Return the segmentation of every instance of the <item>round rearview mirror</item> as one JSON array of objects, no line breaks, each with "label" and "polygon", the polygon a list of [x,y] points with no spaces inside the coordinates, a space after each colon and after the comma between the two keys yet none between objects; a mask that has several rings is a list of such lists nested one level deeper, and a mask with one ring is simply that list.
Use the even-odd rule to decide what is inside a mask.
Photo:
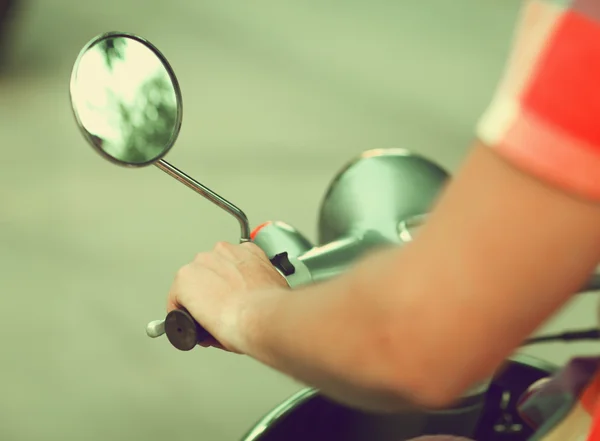
[{"label": "round rearview mirror", "polygon": [[172,68],[159,50],[146,40],[131,34],[112,32],[95,37],[81,51],[72,71],[70,87],[70,97],[75,118],[84,136],[97,152],[110,161],[124,166],[139,167],[154,163],[166,155],[173,145],[179,133],[182,119],[182,101],[180,88]]}]

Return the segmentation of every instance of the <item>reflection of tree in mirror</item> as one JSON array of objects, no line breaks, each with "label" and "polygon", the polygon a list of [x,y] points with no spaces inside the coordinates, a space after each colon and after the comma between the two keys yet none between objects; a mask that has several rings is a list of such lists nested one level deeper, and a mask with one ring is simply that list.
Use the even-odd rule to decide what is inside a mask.
[{"label": "reflection of tree in mirror", "polygon": [[102,53],[104,57],[106,64],[110,70],[112,68],[115,60],[124,60],[124,52],[127,45],[127,40],[122,37],[109,37],[97,43],[98,48]]},{"label": "reflection of tree in mirror", "polygon": [[145,82],[141,87],[134,103],[129,107],[119,102],[121,116],[122,130],[125,136],[121,160],[130,163],[144,163],[157,158],[169,147],[177,119],[177,102],[169,76],[159,74]]}]

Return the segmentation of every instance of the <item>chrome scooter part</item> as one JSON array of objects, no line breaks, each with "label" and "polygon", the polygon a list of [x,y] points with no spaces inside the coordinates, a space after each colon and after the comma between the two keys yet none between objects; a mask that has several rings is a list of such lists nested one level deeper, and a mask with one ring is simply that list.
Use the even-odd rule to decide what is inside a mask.
[{"label": "chrome scooter part", "polygon": [[[79,54],[73,68],[70,84],[70,96],[74,116],[84,138],[104,159],[121,166],[133,168],[153,165],[235,217],[240,226],[240,242],[250,241],[249,222],[244,212],[234,205],[163,159],[173,146],[179,134],[182,121],[182,98],[179,84],[172,68],[162,53],[148,41],[136,35],[120,32],[109,32],[96,37],[86,44]],[[155,338],[166,332],[172,344],[180,348],[189,346],[190,335],[195,334],[199,336],[209,334],[185,312],[172,311],[165,322],[155,321],[148,325],[147,334]],[[175,323],[171,328],[168,323]]]},{"label": "chrome scooter part", "polygon": [[181,90],[174,71],[162,53],[148,41],[136,35],[120,32],[109,32],[92,39],[81,51],[76,61],[71,75],[70,94],[73,112],[78,125],[84,137],[102,157],[115,164],[127,167],[140,167],[154,165],[233,216],[240,225],[240,242],[250,241],[250,229],[247,217],[239,208],[163,159],[173,146],[180,132],[183,110]]},{"label": "chrome scooter part", "polygon": [[148,336],[152,338],[156,338],[161,336],[164,335],[165,331],[165,321],[163,320],[156,320],[149,323],[146,328],[146,332]]}]

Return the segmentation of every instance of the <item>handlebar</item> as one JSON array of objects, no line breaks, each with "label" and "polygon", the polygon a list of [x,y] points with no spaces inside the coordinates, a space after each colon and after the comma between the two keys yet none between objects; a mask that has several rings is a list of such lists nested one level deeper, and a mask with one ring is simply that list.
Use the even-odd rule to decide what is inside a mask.
[{"label": "handlebar", "polygon": [[165,320],[165,332],[170,343],[176,348],[182,351],[188,351],[193,349],[198,343],[206,340],[212,337],[210,333],[205,329],[184,309],[176,309],[168,313]]},{"label": "handlebar", "polygon": [[[252,239],[269,257],[273,265],[286,279],[291,288],[315,282],[321,282],[341,274],[358,258],[366,252],[381,247],[397,245],[411,240],[401,234],[396,238],[385,237],[376,232],[368,232],[359,236],[342,238],[320,246],[313,246],[304,236],[291,226],[282,222],[267,222],[252,232]],[[199,343],[212,337],[186,310],[181,309],[171,311],[163,322],[152,322],[148,327],[147,332],[150,337],[157,337],[164,333],[173,346],[182,351],[192,350]],[[579,293],[600,290],[600,274],[593,274],[586,285],[579,292]],[[425,218],[420,216],[421,221]]]},{"label": "handlebar", "polygon": [[[292,227],[282,222],[268,222],[257,228],[251,235],[254,243],[258,245],[269,257],[272,264],[285,278],[291,288],[315,282],[320,282],[341,274],[354,261],[362,254],[368,250],[378,246],[390,245],[391,241],[374,232],[356,237],[343,238],[328,244],[315,247],[302,235]],[[147,334],[154,338],[166,334],[169,341],[174,347],[182,351],[192,350],[197,344],[212,337],[210,333],[205,329],[184,309],[177,309],[168,313],[164,321],[156,321],[149,324],[147,328]]]}]

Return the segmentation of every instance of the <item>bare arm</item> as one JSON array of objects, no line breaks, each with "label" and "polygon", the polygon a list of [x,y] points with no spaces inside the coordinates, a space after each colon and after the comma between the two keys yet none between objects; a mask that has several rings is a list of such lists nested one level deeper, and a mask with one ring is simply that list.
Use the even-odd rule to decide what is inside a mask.
[{"label": "bare arm", "polygon": [[416,240],[404,249],[375,254],[359,264],[353,271],[330,282],[287,293],[272,291],[247,297],[240,320],[245,341],[239,343],[245,353],[348,404],[371,409],[394,410],[406,405],[406,399],[425,406],[446,405],[474,383],[487,377],[525,338],[563,305],[594,269],[600,258],[600,207],[573,197],[539,182],[510,165],[485,146],[477,145],[456,178],[449,186]]},{"label": "bare arm", "polygon": [[284,283],[255,245],[221,246],[215,253],[202,256],[176,279],[168,308],[184,305],[229,349],[247,354],[345,403],[369,409],[396,410],[410,403],[432,407],[446,405],[471,385],[487,377],[530,334],[563,305],[594,269],[600,259],[600,205],[571,195],[580,195],[600,202],[600,133],[597,117],[600,93],[597,80],[600,75],[600,25],[594,17],[586,17],[582,7],[568,14],[552,2],[526,2],[510,61],[493,101],[478,125],[478,137],[494,149],[477,142],[463,167],[446,190],[415,241],[403,249],[377,253],[358,263],[349,273],[334,280],[292,292],[272,288]]}]

